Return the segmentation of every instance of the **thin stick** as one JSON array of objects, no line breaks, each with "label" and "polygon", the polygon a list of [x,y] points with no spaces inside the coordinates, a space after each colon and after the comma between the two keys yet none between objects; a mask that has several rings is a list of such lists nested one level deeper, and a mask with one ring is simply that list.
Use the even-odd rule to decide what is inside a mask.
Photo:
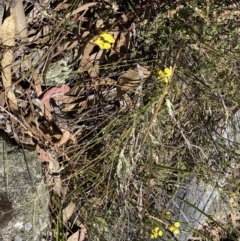
[{"label": "thin stick", "polygon": [[154,114],[151,119],[150,123],[146,132],[143,139],[142,143],[144,143],[148,136],[151,128],[155,119],[156,119],[156,117],[162,105],[164,99],[168,91],[169,87],[169,85],[171,82],[172,77],[174,73],[176,66],[176,61],[179,57],[181,50],[181,48],[178,52],[177,57],[176,55],[175,62],[173,68],[172,73],[169,79],[169,83],[164,89],[162,94],[159,99],[158,104],[158,105]]}]

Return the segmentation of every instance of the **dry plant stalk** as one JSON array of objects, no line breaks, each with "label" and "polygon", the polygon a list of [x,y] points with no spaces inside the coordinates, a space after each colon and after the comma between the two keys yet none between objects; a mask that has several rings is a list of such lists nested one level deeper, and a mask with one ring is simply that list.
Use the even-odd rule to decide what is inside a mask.
[{"label": "dry plant stalk", "polygon": [[169,86],[170,82],[171,84],[172,77],[176,68],[176,62],[179,57],[181,50],[181,48],[178,52],[177,57],[176,55],[175,61],[172,72],[172,75],[170,76],[169,83],[168,85],[166,85],[161,96],[160,96],[157,107],[154,114],[151,119],[150,123],[144,136],[142,143],[144,143],[148,136],[151,128],[155,119],[156,119],[158,113],[162,105],[163,101],[165,97],[168,92]]}]

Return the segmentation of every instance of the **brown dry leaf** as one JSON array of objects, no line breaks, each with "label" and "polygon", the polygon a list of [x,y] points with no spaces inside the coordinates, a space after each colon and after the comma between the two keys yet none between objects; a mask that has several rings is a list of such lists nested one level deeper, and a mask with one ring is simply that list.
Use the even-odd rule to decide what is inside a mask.
[{"label": "brown dry leaf", "polygon": [[5,132],[7,133],[11,133],[12,132],[11,123],[8,121],[7,120],[5,127]]},{"label": "brown dry leaf", "polygon": [[129,48],[130,44],[130,36],[129,31],[127,32],[120,32],[117,37],[116,35],[116,40],[117,40],[114,48],[111,52],[109,57],[113,56],[111,55],[116,55],[116,51],[122,54],[126,53]]},{"label": "brown dry leaf", "polygon": [[86,66],[89,66],[89,60],[90,54],[92,51],[95,45],[90,42],[95,40],[94,39],[93,37],[92,41],[91,39],[89,43],[88,42],[84,49],[82,58],[79,65],[78,71],[81,72],[85,71],[86,70]]},{"label": "brown dry leaf", "polygon": [[71,135],[69,131],[64,129],[61,129],[61,130],[63,134],[59,142],[56,143],[57,147],[59,147],[67,142],[71,137]]},{"label": "brown dry leaf", "polygon": [[45,102],[44,105],[44,114],[47,120],[51,121],[52,120],[52,116],[50,110],[51,110],[51,106],[50,105],[49,100]]},{"label": "brown dry leaf", "polygon": [[81,37],[83,38],[87,37],[90,33],[90,31],[84,31]]},{"label": "brown dry leaf", "polygon": [[75,102],[76,104],[79,99],[79,97],[65,95],[63,96],[58,96],[54,97],[54,99],[56,102],[60,102],[62,104],[70,104],[74,102]]},{"label": "brown dry leaf", "polygon": [[88,201],[94,205],[96,208],[96,206],[100,206],[103,205],[104,200],[101,198],[95,197],[93,197],[88,200]]},{"label": "brown dry leaf", "polygon": [[[89,64],[84,68],[88,69],[88,71],[91,77],[94,78],[98,76],[99,74],[99,66],[101,62],[103,57],[104,57],[104,53],[107,51],[104,50],[99,50],[99,51],[95,53],[90,56],[88,62],[89,60]],[[94,62],[94,66],[91,68],[90,68],[93,64]]]},{"label": "brown dry leaf", "polygon": [[54,176],[54,182],[53,191],[59,196],[61,196],[62,184],[60,175],[56,176]]},{"label": "brown dry leaf", "polygon": [[[37,23],[35,22],[37,21],[40,9],[38,9],[40,8],[36,5],[35,4],[33,8],[28,15],[27,19],[27,23],[29,24],[33,23]],[[30,32],[30,34],[33,30],[35,34],[36,30],[35,29],[31,29]],[[44,14],[44,13],[45,12],[41,13]],[[40,32],[42,31],[37,31]]]},{"label": "brown dry leaf", "polygon": [[63,112],[75,111],[78,110],[79,113],[79,109],[82,109],[87,106],[87,100],[83,100],[76,104],[71,104],[65,105],[65,107],[60,110]]},{"label": "brown dry leaf", "polygon": [[5,100],[6,102],[5,98],[5,94],[2,90],[2,92],[0,92],[0,106],[4,106],[5,104]]},{"label": "brown dry leaf", "polygon": [[60,48],[62,52],[66,50],[69,51],[74,48],[79,44],[78,40],[74,40],[76,41],[70,42],[65,43],[63,47]]},{"label": "brown dry leaf", "polygon": [[60,166],[59,162],[53,159],[52,160],[49,164],[48,168],[49,172],[49,174],[59,174],[60,172]]},{"label": "brown dry leaf", "polygon": [[62,186],[61,191],[62,196],[62,200],[65,200],[66,196],[68,192],[68,187],[66,186]]},{"label": "brown dry leaf", "polygon": [[40,155],[40,159],[43,161],[47,162],[51,162],[52,160],[52,159],[49,154],[47,154],[44,150],[39,147],[39,145],[37,145],[36,148],[37,153]]},{"label": "brown dry leaf", "polygon": [[86,230],[85,226],[81,225],[81,228],[73,234],[66,240],[68,241],[84,241],[85,239]]},{"label": "brown dry leaf", "polygon": [[27,27],[26,18],[24,11],[24,9],[23,5],[22,0],[13,0],[11,3],[11,13],[13,16],[14,21],[15,25],[15,37],[18,38],[23,39],[27,39],[28,35]]},{"label": "brown dry leaf", "polygon": [[83,225],[81,225],[80,236],[78,241],[84,241],[85,237],[85,235],[87,232],[87,230],[85,226]]},{"label": "brown dry leaf", "polygon": [[25,66],[29,69],[27,70],[31,70],[32,75],[34,83],[35,88],[36,90],[37,96],[40,96],[42,94],[42,90],[41,86],[40,79],[37,74],[33,67],[32,68],[32,64],[30,62],[29,58],[24,62]]},{"label": "brown dry leaf", "polygon": [[59,140],[61,139],[62,135],[63,134],[58,134],[60,133],[52,135],[51,134],[52,139]]},{"label": "brown dry leaf", "polygon": [[[6,91],[5,93],[7,97],[13,104],[11,107],[11,103],[9,103],[11,108],[16,111],[17,105],[17,100],[14,93],[12,89],[12,78],[11,80],[12,74],[11,67],[13,59],[13,51],[10,47],[3,52],[1,64],[3,70],[2,73],[2,77],[3,85]],[[4,46],[11,47],[15,45],[15,28],[14,19],[12,15],[10,15],[10,16],[6,18],[4,22],[0,27],[0,35],[2,39],[2,42]]]},{"label": "brown dry leaf", "polygon": [[[125,33],[124,32],[120,33],[120,34],[119,38],[117,42],[116,50],[122,53],[123,52],[123,53],[126,52],[129,47],[130,42],[129,39],[128,37],[127,39],[127,35],[130,33],[126,32]],[[122,51],[121,50],[122,47],[124,47],[124,51]],[[128,43],[127,41],[128,39]]]},{"label": "brown dry leaf", "polygon": [[90,7],[91,7],[99,3],[95,2],[91,2],[93,3],[88,3],[81,6],[76,9],[70,13],[67,14],[65,18],[67,18],[78,13],[86,10]]},{"label": "brown dry leaf", "polygon": [[[78,109],[79,109],[78,104],[74,103],[75,104],[66,104],[64,108],[61,109],[62,112],[66,112],[75,111]],[[83,102],[86,103],[86,101]]]},{"label": "brown dry leaf", "polygon": [[80,230],[77,231],[70,236],[67,240],[68,241],[79,241],[80,239],[79,240],[80,234]]},{"label": "brown dry leaf", "polygon": [[49,161],[48,171],[49,170],[47,174],[47,182],[49,186],[53,185],[53,191],[59,196],[61,196],[62,187],[62,183],[60,175],[61,168],[60,167],[59,162],[53,159],[50,163]]},{"label": "brown dry leaf", "polygon": [[[131,69],[127,71],[127,72],[120,76],[117,82],[117,95],[119,98],[123,98],[123,95],[127,93],[130,90],[136,89],[139,85],[140,83],[140,79],[139,74],[137,69],[131,70],[133,69]],[[142,66],[141,69],[143,73],[144,77],[144,81],[145,80],[150,76],[150,72],[147,68]]]},{"label": "brown dry leaf", "polygon": [[72,201],[71,201],[66,208],[64,208],[62,212],[63,214],[63,223],[65,224],[70,218],[73,214],[76,208],[75,202],[74,204]]},{"label": "brown dry leaf", "polygon": [[96,27],[97,29],[101,29],[101,28],[104,24],[104,20],[102,19],[98,19],[96,22]]}]

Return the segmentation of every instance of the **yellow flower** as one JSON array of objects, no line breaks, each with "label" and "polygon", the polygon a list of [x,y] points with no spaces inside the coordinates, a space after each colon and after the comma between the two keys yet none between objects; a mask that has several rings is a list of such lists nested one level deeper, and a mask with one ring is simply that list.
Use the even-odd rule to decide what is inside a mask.
[{"label": "yellow flower", "polygon": [[171,225],[172,226],[168,226],[168,230],[172,232],[176,229],[175,227]]},{"label": "yellow flower", "polygon": [[151,239],[157,238],[158,237],[158,233],[159,229],[160,228],[156,227],[154,228],[153,229],[151,235]]},{"label": "yellow flower", "polygon": [[169,232],[170,231],[175,235],[179,234],[180,232],[180,230],[176,227],[173,225],[169,226],[168,227]]},{"label": "yellow flower", "polygon": [[163,236],[163,231],[160,230],[158,233],[158,236]]},{"label": "yellow flower", "polygon": [[112,35],[106,32],[100,32],[100,34],[98,38],[94,41],[94,44],[98,45],[100,48],[101,49],[105,49],[107,50],[111,48],[111,43],[112,45],[115,41]]},{"label": "yellow flower", "polygon": [[164,80],[164,81],[167,85],[169,82],[169,77],[170,77],[172,73],[171,69],[166,67],[163,71],[161,70],[157,72],[157,75]]},{"label": "yellow flower", "polygon": [[112,35],[106,32],[100,32],[100,37],[104,39],[104,41],[111,43],[114,43],[115,41]]},{"label": "yellow flower", "polygon": [[174,235],[178,235],[180,233],[179,229],[175,229],[173,232]]},{"label": "yellow flower", "polygon": [[178,221],[174,223],[174,225],[177,229],[178,228],[181,226],[180,221],[179,223]]},{"label": "yellow flower", "polygon": [[163,235],[162,229],[161,231],[159,228],[160,227],[156,227],[154,228],[153,229],[151,235],[151,239],[154,239],[159,237]]}]

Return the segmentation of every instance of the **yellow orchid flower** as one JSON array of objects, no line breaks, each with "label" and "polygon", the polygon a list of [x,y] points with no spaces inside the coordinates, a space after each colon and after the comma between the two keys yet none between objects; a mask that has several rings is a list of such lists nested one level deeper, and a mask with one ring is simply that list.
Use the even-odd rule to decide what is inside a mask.
[{"label": "yellow orchid flower", "polygon": [[104,49],[109,50],[111,47],[111,43],[112,45],[115,41],[112,35],[106,32],[100,32],[100,34],[98,38],[94,41],[94,44],[98,45],[101,48],[99,49]]},{"label": "yellow orchid flower", "polygon": [[169,226],[168,227],[169,232],[170,231],[175,235],[179,234],[180,232],[180,230],[176,227],[173,225]]},{"label": "yellow orchid flower", "polygon": [[151,235],[151,239],[153,239],[163,236],[163,231],[158,228],[160,227],[156,227],[154,228],[153,229]]},{"label": "yellow orchid flower", "polygon": [[111,44],[115,42],[115,41],[112,35],[106,32],[100,32],[100,37],[105,41],[111,43]]},{"label": "yellow orchid flower", "polygon": [[169,79],[172,73],[172,70],[171,69],[166,67],[163,71],[161,70],[157,72],[157,75],[164,80],[164,81],[167,85],[169,83]]},{"label": "yellow orchid flower", "polygon": [[181,226],[180,222],[176,221],[174,224],[175,227],[178,228]]},{"label": "yellow orchid flower", "polygon": [[101,48],[99,49],[106,49],[107,50],[111,48],[111,44],[102,40],[99,38],[93,42]]},{"label": "yellow orchid flower", "polygon": [[171,225],[172,226],[168,226],[168,230],[172,232],[174,231],[175,227]]},{"label": "yellow orchid flower", "polygon": [[160,230],[158,233],[158,236],[163,236],[163,231]]}]

